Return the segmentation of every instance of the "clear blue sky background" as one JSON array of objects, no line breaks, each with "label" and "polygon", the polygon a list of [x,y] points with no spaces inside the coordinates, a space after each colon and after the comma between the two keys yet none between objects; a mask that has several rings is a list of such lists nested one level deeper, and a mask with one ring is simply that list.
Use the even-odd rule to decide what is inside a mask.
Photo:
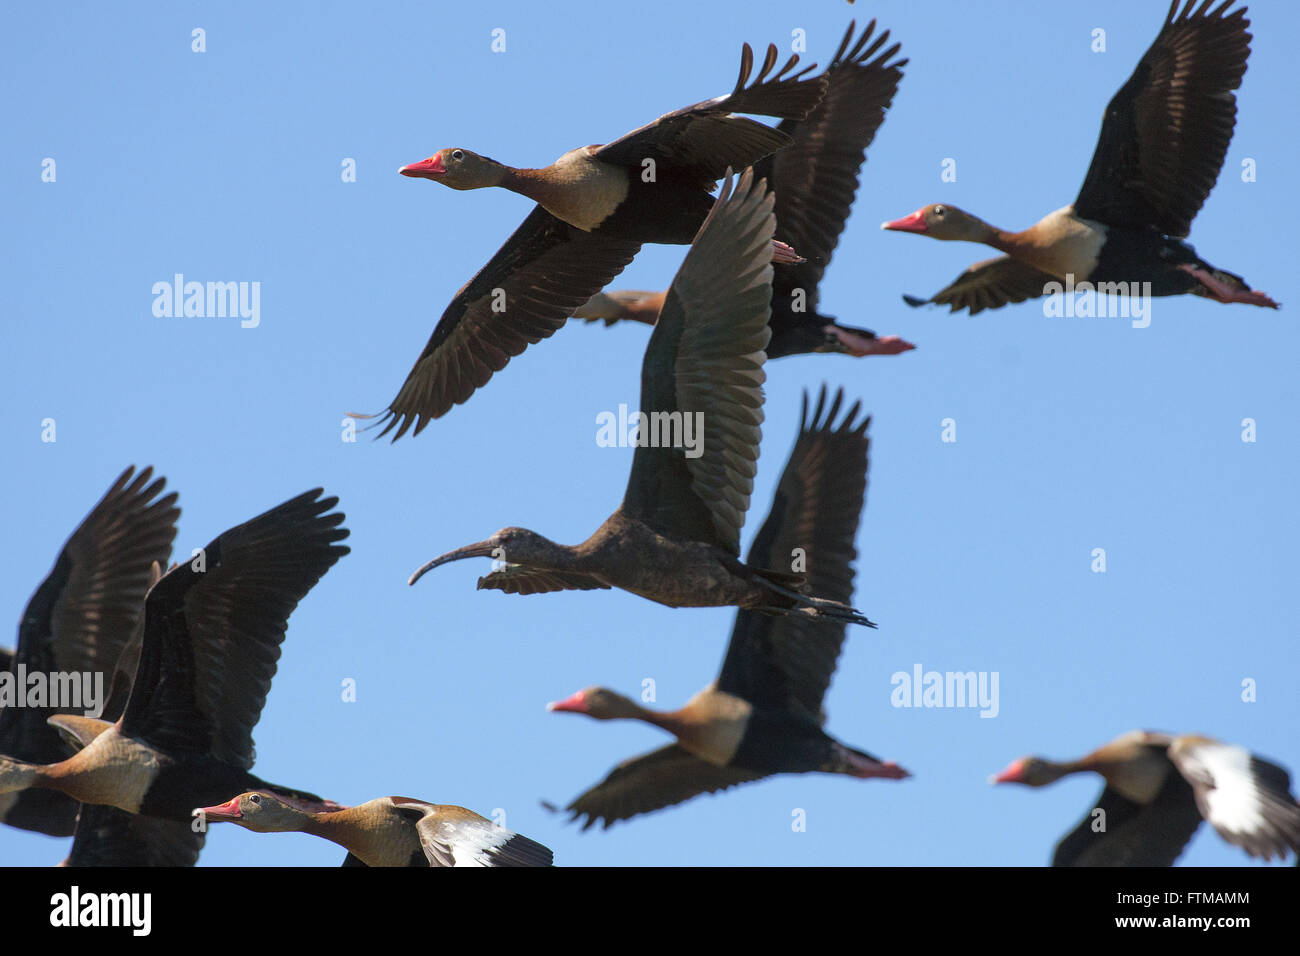
[{"label": "clear blue sky background", "polygon": [[[651,4],[234,4],[26,5],[6,11],[0,42],[5,149],[0,154],[6,320],[0,325],[7,547],[0,551],[0,606],[14,623],[66,537],[126,464],[153,464],[181,495],[177,555],[317,484],[340,496],[353,548],[296,611],[257,738],[259,775],[352,803],[392,793],[469,806],[554,847],[558,864],[1040,864],[1095,800],[1099,778],[1072,778],[1044,791],[989,787],[985,778],[1025,752],[1073,758],[1133,727],[1204,733],[1242,744],[1300,772],[1296,634],[1298,409],[1295,263],[1298,9],[1286,2],[1251,2],[1253,48],[1226,167],[1191,233],[1200,254],[1285,303],[1281,313],[1187,297],[1157,300],[1149,329],[1118,319],[1048,319],[1034,302],[971,318],[904,306],[900,293],[932,294],[986,250],[881,232],[877,224],[941,199],[1014,229],[1074,200],[1094,147],[1103,109],[1159,30],[1167,3],[723,2]],[[856,207],[823,286],[823,307],[846,322],[906,336],[920,348],[895,358],[800,357],[770,364],[764,442],[745,546],[762,519],[797,431],[801,389],[841,383],[875,415],[867,512],[858,539],[857,602],[881,627],[852,631],[827,702],[831,733],[911,769],[903,783],[813,775],[781,777],[586,835],[540,808],[541,798],[564,804],[623,759],[665,742],[656,729],[546,713],[545,703],[597,682],[632,694],[653,677],[660,707],[676,707],[717,674],[733,610],[671,610],[617,591],[520,597],[473,589],[488,561],[450,565],[408,589],[405,578],[427,558],[517,523],[571,544],[590,534],[621,500],[632,450],[597,447],[595,415],[637,401],[645,328],[570,327],[527,351],[462,408],[399,444],[341,441],[344,412],[381,410],[394,395],[448,301],[529,212],[529,201],[504,191],[457,193],[395,172],[445,145],[463,145],[517,166],[542,166],[574,146],[608,141],[664,112],[731,89],[742,42],[789,44],[793,28],[806,30],[809,60],[827,63],[849,20],[878,17],[913,61],[868,158]],[[1000,673],[1000,714],[892,708],[890,674],[916,665]],[[180,272],[189,279],[261,282],[261,327],[241,330],[236,319],[154,318],[152,284]],[[256,835],[225,825],[212,831],[201,864],[338,864],[342,850],[305,835]],[[47,864],[62,859],[69,841],[4,829],[0,863]],[[681,261],[683,247],[648,247],[616,284],[663,289]],[[1251,862],[1203,827],[1181,862],[1225,866]],[[1094,27],[1107,30],[1107,53],[1090,52]],[[940,420],[952,417],[959,440],[942,444]],[[205,28],[207,52],[191,53],[192,28]],[[944,158],[957,160],[957,182],[939,181]],[[44,418],[57,420],[57,443],[40,441]],[[57,182],[41,182],[43,158],[57,160]],[[357,702],[340,701],[344,678],[357,680]],[[1241,702],[1245,678],[1258,681],[1258,702]],[[340,181],[343,159],[356,159],[357,182]],[[1240,440],[1245,417],[1257,421],[1258,442]],[[1244,158],[1257,160],[1258,181],[1242,183]],[[506,53],[489,49],[495,27],[506,29]],[[807,832],[791,832],[793,809],[806,810]],[[1106,548],[1106,573],[1089,569],[1096,547]]]}]

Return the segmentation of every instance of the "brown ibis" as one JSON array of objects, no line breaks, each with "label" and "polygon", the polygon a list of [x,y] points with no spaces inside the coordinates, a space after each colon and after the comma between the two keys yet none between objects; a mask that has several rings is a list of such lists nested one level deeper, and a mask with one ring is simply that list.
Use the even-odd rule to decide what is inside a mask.
[{"label": "brown ibis", "polygon": [[[748,169],[733,189],[729,176],[673,283],[649,341],[642,367],[642,426],[623,503],[588,540],[576,546],[561,546],[528,529],[513,527],[429,561],[410,577],[410,585],[443,563],[474,557],[491,557],[506,563],[478,581],[478,587],[525,594],[618,587],[671,607],[735,606],[873,625],[857,611],[840,602],[800,593],[802,574],[744,563],[739,560],[739,537],[749,503],[761,435],[764,348],[768,339],[772,273],[770,241],[774,227],[773,197]],[[695,422],[694,452],[684,437]]]},{"label": "brown ibis", "polygon": [[[837,741],[825,732],[823,702],[845,638],[845,623],[739,610],[719,678],[676,712],[655,712],[605,688],[591,687],[549,707],[554,711],[581,713],[597,719],[637,719],[677,736],[677,742],[622,762],[602,781],[568,805],[573,818],[585,817],[584,830],[601,819],[607,829],[614,822],[776,773],[825,772],[864,778],[902,779],[909,775],[903,768]],[[838,390],[828,408],[824,387],[811,419],[805,394],[801,431],[782,476],[769,514],[749,551],[749,565],[767,566],[799,549],[807,560],[807,580],[816,592],[846,604],[852,599],[856,534],[865,496],[869,447],[868,418],[859,419],[857,402],[839,419],[843,394]]]}]

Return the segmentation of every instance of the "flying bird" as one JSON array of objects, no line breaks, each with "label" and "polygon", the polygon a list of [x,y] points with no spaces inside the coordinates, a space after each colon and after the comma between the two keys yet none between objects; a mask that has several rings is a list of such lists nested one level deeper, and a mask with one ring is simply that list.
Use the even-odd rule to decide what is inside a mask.
[{"label": "flying bird", "polygon": [[[380,437],[395,428],[394,441],[413,428],[413,435],[469,397],[526,347],[552,335],[577,308],[616,277],[645,243],[689,244],[713,205],[712,188],[729,168],[740,169],[791,143],[791,136],[736,113],[802,119],[819,102],[826,87],[825,77],[806,77],[815,65],[793,73],[800,57],[794,55],[776,73],[777,50],[771,45],[756,76],[752,50],[745,44],[738,81],[731,93],[668,113],[606,145],[579,147],[541,169],[516,169],[463,148],[447,148],[398,170],[404,176],[428,179],[459,190],[499,186],[533,199],[538,205],[488,263],[454,297],[395,399],[381,418]],[[775,256],[790,261],[798,258],[785,244],[771,243]]]},{"label": "flying bird", "polygon": [[[152,481],[152,466],[136,473],[133,465],[123,472],[66,541],[52,569],[28,603],[20,621],[16,651],[0,664],[0,671],[7,671],[16,689],[33,675],[42,675],[48,689],[71,686],[55,674],[70,675],[82,691],[85,675],[99,675],[101,692],[112,679],[114,665],[133,632],[142,613],[154,563],[167,563],[180,514],[176,493],[162,494],[166,481],[162,476]],[[63,706],[48,695],[43,705],[0,706],[0,753],[33,763],[55,763],[68,755],[67,746],[47,719],[57,714],[84,714],[92,703],[84,699],[81,707]],[[73,834],[79,804],[57,790],[33,789],[0,794],[0,822],[56,836]]]},{"label": "flying bird", "polygon": [[[69,862],[73,864],[164,862],[194,862],[203,837],[190,829],[191,809],[243,789],[271,790],[310,809],[339,809],[313,794],[267,783],[249,772],[254,760],[252,732],[266,700],[290,614],[323,575],[349,548],[337,543],[348,536],[342,512],[330,512],[338,501],[316,488],[219,535],[186,564],[177,565],[149,589],[135,633],[122,652],[105,712],[109,720],[58,714],[49,720],[82,748],[71,757],[42,765],[0,756],[0,794],[46,787],[83,803]],[[158,826],[127,819],[131,813],[157,819]],[[155,836],[160,846],[146,845]]]},{"label": "flying bird", "polygon": [[[525,594],[618,587],[671,607],[736,606],[872,625],[862,614],[840,602],[801,593],[802,574],[740,562],[739,537],[749,503],[761,435],[764,347],[768,340],[772,274],[770,242],[774,227],[773,197],[748,169],[732,190],[729,176],[677,275],[649,341],[642,367],[641,411],[645,417],[623,503],[588,540],[576,546],[561,546],[525,528],[509,527],[480,542],[454,550],[426,563],[409,578],[412,585],[436,566],[471,557],[493,557],[507,564],[479,580],[478,587]],[[687,426],[696,421],[696,456],[685,444]]]},{"label": "flying bird", "polygon": [[1107,782],[1093,807],[1076,828],[1057,843],[1052,866],[1171,866],[1203,820],[1208,820],[1224,840],[1245,850],[1251,857],[1284,858],[1288,851],[1300,854],[1300,812],[1286,770],[1240,747],[1201,736],[1130,731],[1077,761],[1057,762],[1034,756],[1019,758],[991,780],[1041,788],[1069,774],[1094,771]]},{"label": "flying bird", "polygon": [[[601,820],[607,829],[614,822],[777,773],[826,772],[865,778],[901,779],[910,775],[903,768],[837,741],[825,732],[824,700],[846,635],[843,622],[738,611],[719,678],[675,712],[655,712],[602,687],[589,688],[549,707],[553,711],[580,713],[598,719],[637,719],[661,728],[677,737],[677,742],[620,763],[604,780],[575,799],[567,808],[573,819],[585,817],[584,830]],[[747,560],[753,566],[772,566],[799,549],[807,560],[807,580],[815,592],[846,604],[852,599],[856,533],[865,498],[869,446],[867,417],[859,419],[860,404],[856,403],[841,417],[842,391],[837,391],[828,408],[824,387],[810,419],[805,393],[800,433],[779,483],[769,515],[753,543]]]},{"label": "flying bird", "polygon": [[1168,296],[1189,293],[1224,302],[1278,308],[1278,303],[1237,276],[1203,261],[1184,239],[1219,175],[1235,126],[1236,98],[1250,51],[1245,7],[1228,14],[1231,0],[1210,11],[1213,2],[1173,1],[1160,34],[1105,110],[1099,141],[1080,193],[1072,205],[1057,210],[1022,232],[1003,231],[948,203],[931,204],[881,227],[944,240],[961,240],[989,245],[1006,255],[975,263],[931,299],[904,296],[909,305],[936,303],[973,314],[1061,290],[1062,280],[1106,284],[1130,295]]},{"label": "flying bird", "polygon": [[464,808],[450,805],[438,805],[403,797],[383,797],[337,811],[313,812],[293,806],[268,793],[246,792],[218,806],[199,808],[206,821],[228,821],[255,832],[306,832],[331,841],[349,850],[343,866],[392,867],[458,867],[477,866],[506,867],[552,866],[553,854],[549,848]]},{"label": "flying bird", "polygon": [[[776,128],[790,137],[793,143],[756,163],[755,174],[764,178],[776,195],[775,213],[782,234],[806,261],[775,265],[770,325],[773,334],[766,350],[768,359],[817,352],[858,356],[899,354],[915,347],[897,336],[879,337],[870,330],[842,325],[819,311],[819,285],[834,252],[854,201],[865,156],[894,98],[907,59],[897,59],[899,42],[881,50],[890,38],[888,29],[873,38],[874,19],[855,40],[855,22],[851,22],[825,74],[828,89],[818,105],[803,119],[784,119]],[[667,293],[620,290],[598,293],[573,314],[592,322],[603,318],[607,326],[621,319],[653,324]]]}]

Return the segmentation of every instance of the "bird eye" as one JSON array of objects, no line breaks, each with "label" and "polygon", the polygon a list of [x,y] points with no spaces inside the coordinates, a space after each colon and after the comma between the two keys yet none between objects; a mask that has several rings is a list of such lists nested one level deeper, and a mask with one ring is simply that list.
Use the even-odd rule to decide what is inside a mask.
[{"label": "bird eye", "polygon": [[260,806],[262,801],[260,795],[256,794],[253,794],[248,797],[250,803],[256,806]]},{"label": "bird eye", "polygon": [[934,212],[936,216],[942,217],[945,213],[945,208],[940,205],[935,207]]},{"label": "bird eye", "polygon": [[464,155],[463,150],[457,149],[452,151],[451,156],[452,159],[458,161],[463,159]]}]

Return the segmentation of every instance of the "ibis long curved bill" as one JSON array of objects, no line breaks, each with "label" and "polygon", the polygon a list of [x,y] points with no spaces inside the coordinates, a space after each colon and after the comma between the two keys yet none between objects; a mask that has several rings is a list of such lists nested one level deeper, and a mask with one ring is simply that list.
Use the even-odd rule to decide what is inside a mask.
[{"label": "ibis long curved bill", "polygon": [[408,585],[413,585],[428,572],[444,564],[463,559],[477,557],[492,557],[498,548],[497,544],[492,538],[484,541],[462,547],[446,553],[427,562],[415,571],[408,579]]}]

